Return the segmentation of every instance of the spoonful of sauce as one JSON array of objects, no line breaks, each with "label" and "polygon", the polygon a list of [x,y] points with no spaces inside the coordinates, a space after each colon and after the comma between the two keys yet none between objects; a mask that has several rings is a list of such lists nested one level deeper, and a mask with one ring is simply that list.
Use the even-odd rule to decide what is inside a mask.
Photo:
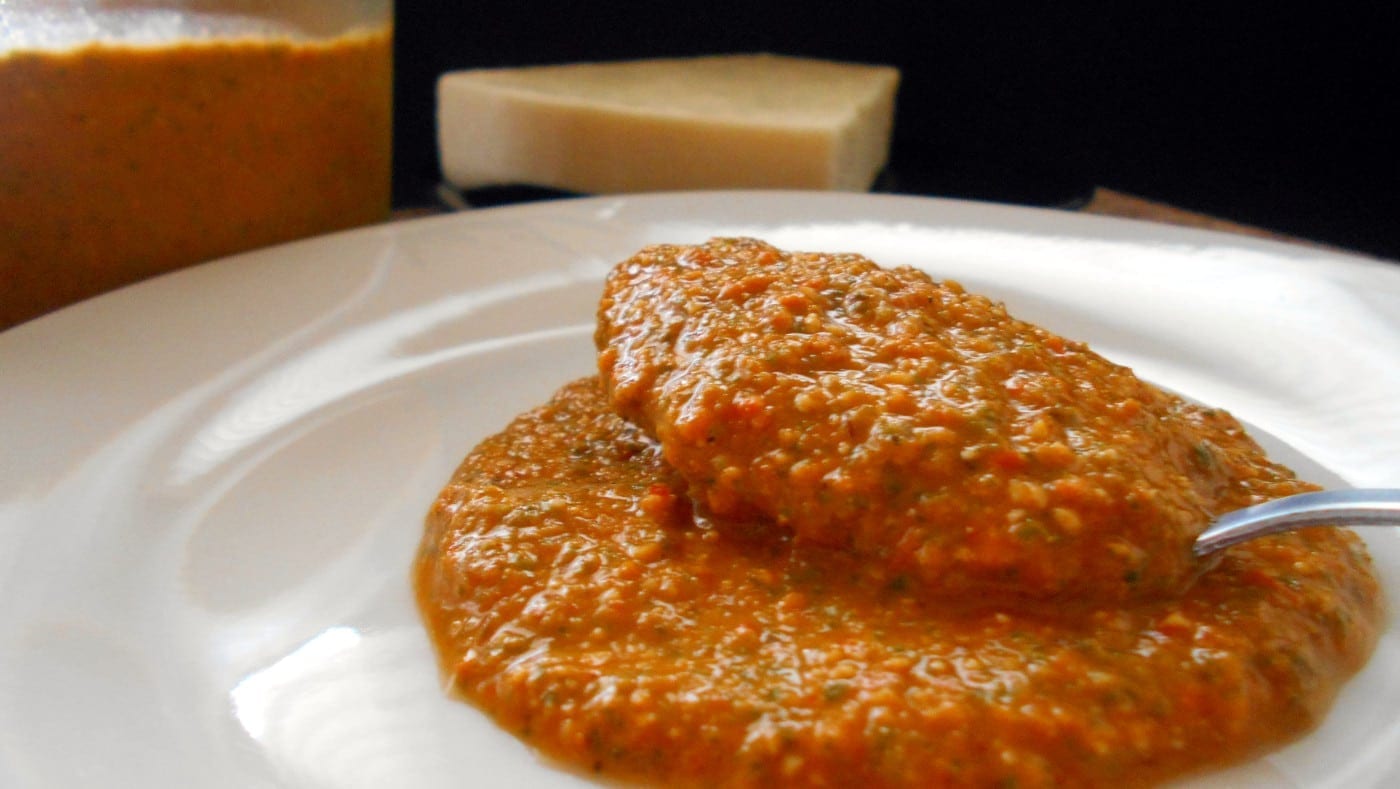
[{"label": "spoonful of sauce", "polygon": [[1218,519],[1196,539],[1193,548],[1194,555],[1200,557],[1257,537],[1309,526],[1329,525],[1344,526],[1379,525],[1400,525],[1400,489],[1341,489],[1298,494],[1233,511]]}]

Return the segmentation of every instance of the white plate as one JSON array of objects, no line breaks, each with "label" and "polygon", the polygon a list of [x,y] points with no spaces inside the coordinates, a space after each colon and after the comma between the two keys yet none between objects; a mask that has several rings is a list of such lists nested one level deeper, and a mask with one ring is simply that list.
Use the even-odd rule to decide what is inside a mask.
[{"label": "white plate", "polygon": [[[1276,449],[1307,469],[1355,485],[1400,486],[1400,266],[1237,237],[1071,214],[940,200],[829,194],[711,193],[589,199],[497,209],[371,228],[241,256],[143,283],[0,335],[0,786],[318,787],[572,785],[581,780],[550,768],[468,706],[445,699],[411,599],[407,576],[428,504],[468,448],[569,379],[592,372],[591,327],[601,277],[608,266],[649,242],[697,242],[715,234],[755,234],[787,248],[860,251],[885,264],[910,263],[1005,300],[1013,312],[1093,345],[1159,383],[1230,410],[1281,442]],[[1324,727],[1297,744],[1200,784],[1382,786],[1400,780],[1400,638],[1391,630],[1367,670],[1347,687]],[[1396,610],[1400,551],[1394,532],[1368,534]]]}]

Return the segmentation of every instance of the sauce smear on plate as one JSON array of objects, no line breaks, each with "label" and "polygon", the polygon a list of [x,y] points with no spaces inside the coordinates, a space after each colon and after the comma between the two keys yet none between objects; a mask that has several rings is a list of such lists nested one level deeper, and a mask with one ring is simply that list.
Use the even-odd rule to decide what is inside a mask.
[{"label": "sauce smear on plate", "polygon": [[[1225,551],[1217,565],[1144,595],[1107,583],[1016,591],[1002,575],[989,584],[967,571],[945,586],[870,544],[846,538],[846,514],[779,518],[763,509],[787,494],[761,478],[727,487],[716,498],[687,465],[721,452],[744,473],[765,456],[710,446],[762,447],[758,433],[785,418],[783,388],[740,383],[732,395],[704,395],[744,353],[669,346],[687,332],[632,333],[644,362],[629,366],[609,351],[613,328],[646,324],[616,317],[618,277],[637,283],[638,264],[735,248],[785,255],[755,242],[717,241],[699,248],[655,247],[620,265],[602,305],[603,371],[657,369],[648,386],[694,362],[686,403],[719,404],[709,423],[745,418],[742,429],[672,449],[666,398],[602,378],[576,381],[471,452],[432,508],[415,573],[419,603],[453,690],[547,754],[607,776],[659,785],[1141,786],[1250,756],[1308,730],[1324,714],[1341,682],[1361,666],[1373,646],[1380,617],[1379,592],[1361,541],[1347,530],[1320,528],[1265,538]],[[1030,336],[1088,376],[1091,394],[1130,386],[1145,411],[1186,424],[1161,428],[1206,439],[1224,469],[1187,477],[1208,512],[1311,488],[1265,458],[1227,416],[1165,396],[1083,349],[1022,324],[950,287],[942,304],[985,313],[977,322],[991,349],[973,361],[997,371],[1008,348],[1015,360],[1002,382],[1041,351],[1015,355]],[[1009,498],[1031,462],[998,475],[986,493],[946,477],[972,515]],[[682,297],[648,284],[658,322],[707,314],[700,290]],[[858,333],[876,331],[829,306],[852,302],[829,287],[812,289],[823,310],[808,337],[830,320]],[[1090,407],[1062,423],[1061,439],[1070,452],[1094,453],[1108,447],[1084,438]],[[836,390],[869,394],[880,417],[905,413],[885,401],[895,386],[868,388],[847,377]],[[959,438],[1015,450],[1018,432],[969,431]],[[714,322],[732,326],[773,314],[761,306],[771,281],[748,295],[757,309]],[[948,361],[953,379],[991,392],[959,357]],[[736,328],[752,358],[781,342]],[[990,403],[1016,422],[1025,400],[998,394]],[[829,351],[831,358],[864,357],[879,339]],[[901,492],[869,497],[866,508],[893,509]],[[731,284],[747,289],[748,277],[717,277],[713,301]],[[898,274],[890,292],[921,286],[913,275]],[[817,411],[816,437],[834,411]]]}]

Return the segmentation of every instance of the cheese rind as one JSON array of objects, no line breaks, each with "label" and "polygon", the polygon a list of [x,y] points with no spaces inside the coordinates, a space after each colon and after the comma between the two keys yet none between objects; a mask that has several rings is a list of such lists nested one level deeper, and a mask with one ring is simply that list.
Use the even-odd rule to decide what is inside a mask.
[{"label": "cheese rind", "polygon": [[589,193],[729,188],[868,189],[887,160],[899,74],[895,68],[768,55],[734,55],[709,57],[462,71],[444,74],[438,83],[438,124],[441,164],[445,180],[460,188],[521,183]]}]

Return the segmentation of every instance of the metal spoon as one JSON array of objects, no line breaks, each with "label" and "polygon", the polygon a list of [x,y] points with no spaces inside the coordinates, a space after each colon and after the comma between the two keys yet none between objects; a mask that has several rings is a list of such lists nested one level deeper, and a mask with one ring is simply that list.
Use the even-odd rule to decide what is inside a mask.
[{"label": "metal spoon", "polygon": [[1231,512],[1219,518],[1196,539],[1193,548],[1194,555],[1200,557],[1256,537],[1309,526],[1400,525],[1400,489],[1343,489],[1300,494],[1270,501]]}]

